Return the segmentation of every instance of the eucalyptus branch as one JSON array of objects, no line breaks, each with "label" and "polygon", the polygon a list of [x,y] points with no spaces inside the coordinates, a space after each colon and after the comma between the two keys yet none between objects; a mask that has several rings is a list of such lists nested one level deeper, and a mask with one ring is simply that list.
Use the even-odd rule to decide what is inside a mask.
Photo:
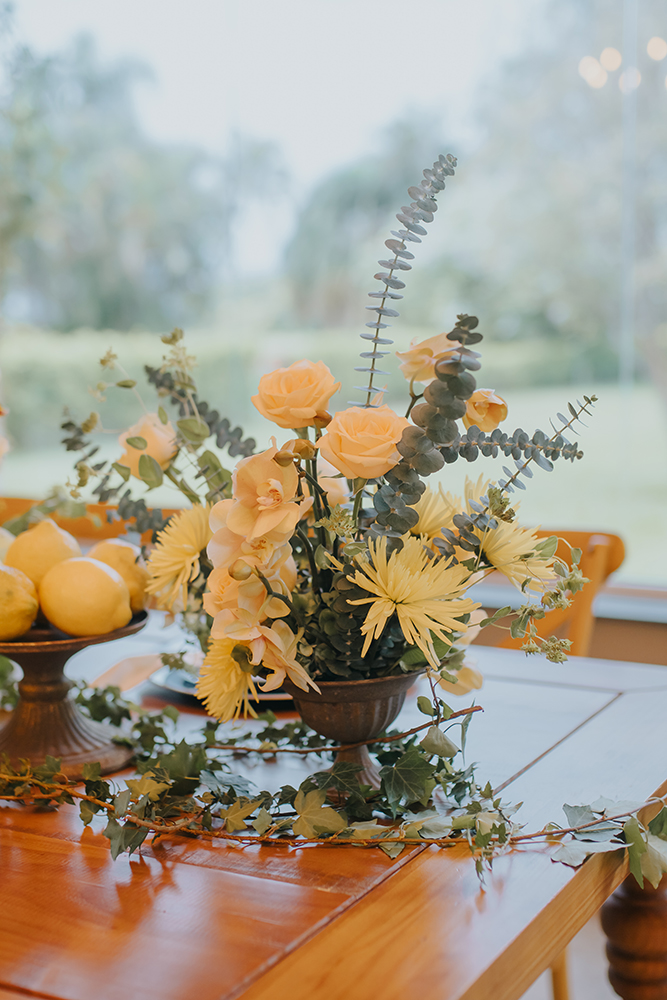
[{"label": "eucalyptus branch", "polygon": [[170,467],[165,471],[165,475],[194,505],[201,505],[201,500],[198,494],[193,490],[187,484],[181,477],[180,481],[177,474]]}]

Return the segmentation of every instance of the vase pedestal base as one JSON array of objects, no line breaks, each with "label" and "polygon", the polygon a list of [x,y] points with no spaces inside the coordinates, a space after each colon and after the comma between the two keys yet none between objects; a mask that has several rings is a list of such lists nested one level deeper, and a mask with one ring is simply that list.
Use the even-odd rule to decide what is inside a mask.
[{"label": "vase pedestal base", "polygon": [[87,646],[106,642],[136,633],[147,623],[147,612],[140,612],[124,627],[102,635],[83,637],[67,636],[50,628],[35,628],[17,639],[0,643],[0,653],[17,662],[23,671],[23,679],[18,683],[19,701],[0,731],[0,754],[7,754],[13,768],[19,767],[21,760],[28,760],[33,767],[44,763],[47,755],[61,760],[61,771],[69,779],[81,779],[85,763],[100,762],[102,775],[123,769],[134,756],[133,748],[113,742],[114,730],[105,724],[93,721],[83,713],[69,696],[72,683],[65,675],[64,668],[70,656]]}]

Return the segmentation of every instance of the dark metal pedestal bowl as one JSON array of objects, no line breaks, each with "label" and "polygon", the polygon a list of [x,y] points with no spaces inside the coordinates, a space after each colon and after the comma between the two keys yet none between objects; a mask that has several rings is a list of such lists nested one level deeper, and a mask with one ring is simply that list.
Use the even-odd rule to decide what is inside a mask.
[{"label": "dark metal pedestal bowl", "polygon": [[[310,688],[304,692],[287,680],[282,685],[292,695],[297,709],[303,720],[318,733],[342,745],[373,739],[385,730],[397,717],[404,703],[407,690],[415,683],[419,672],[365,680],[318,682],[321,695]],[[346,760],[360,765],[362,769],[358,774],[359,782],[379,789],[381,781],[378,769],[365,745],[338,751],[335,760]]]},{"label": "dark metal pedestal bowl", "polygon": [[147,612],[140,612],[124,627],[102,635],[82,637],[72,637],[51,628],[35,628],[15,640],[0,642],[0,653],[19,664],[24,675],[18,686],[20,698],[8,721],[0,728],[0,752],[8,755],[13,767],[26,757],[34,766],[43,763],[47,755],[62,759],[61,770],[69,779],[81,778],[84,763],[100,761],[102,774],[122,769],[134,755],[132,749],[112,742],[114,731],[106,724],[95,722],[83,714],[68,694],[73,683],[64,675],[64,667],[73,654],[90,645],[111,641],[140,631],[147,622]]}]

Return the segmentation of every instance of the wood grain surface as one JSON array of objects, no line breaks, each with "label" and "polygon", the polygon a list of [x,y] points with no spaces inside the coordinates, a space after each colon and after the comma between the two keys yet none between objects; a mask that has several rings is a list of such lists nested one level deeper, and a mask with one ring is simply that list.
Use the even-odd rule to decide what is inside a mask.
[{"label": "wood grain surface", "polygon": [[[377,994],[385,1000],[516,1000],[622,880],[625,870],[620,853],[596,856],[577,871],[550,861],[551,847],[524,847],[499,858],[482,888],[463,845],[443,850],[416,848],[392,861],[375,849],[237,847],[185,839],[142,848],[140,855],[111,861],[99,820],[83,832],[75,809],[64,807],[55,814],[11,807],[0,809],[0,1000],[26,994],[63,1000],[144,1000],[234,1000],[364,999]],[[534,829],[548,820],[562,820],[561,803],[591,801],[599,795],[632,799],[650,794],[667,778],[660,734],[667,707],[667,677],[661,669],[583,660],[558,667],[525,660],[520,653],[485,649],[479,659],[488,679],[478,698],[486,713],[471,726],[468,759],[479,761],[479,778],[505,785],[504,798],[525,803],[517,818]],[[289,758],[276,763],[234,763],[262,788],[272,788],[325,766],[316,759]],[[400,724],[415,724],[414,699],[410,698]],[[199,720],[190,714],[182,724],[191,729]],[[136,654],[128,639],[123,655]]]}]

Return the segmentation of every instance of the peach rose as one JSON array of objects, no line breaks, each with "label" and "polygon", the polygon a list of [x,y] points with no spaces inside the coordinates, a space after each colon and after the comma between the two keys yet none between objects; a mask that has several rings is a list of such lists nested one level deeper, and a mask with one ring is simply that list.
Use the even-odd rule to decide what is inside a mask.
[{"label": "peach rose", "polygon": [[404,428],[410,426],[408,419],[399,416],[387,405],[376,408],[351,407],[336,414],[319,443],[320,454],[348,478],[373,479],[384,474],[401,460],[395,444],[401,439]]},{"label": "peach rose", "polygon": [[233,501],[227,512],[226,525],[229,530],[250,540],[257,538],[270,532],[277,532],[289,538],[300,519],[306,516],[312,504],[312,497],[298,502],[293,502],[297,490],[298,474],[294,465],[282,467],[272,460],[278,451],[274,441],[273,446],[265,451],[240,461],[235,468],[232,479]]},{"label": "peach rose", "polygon": [[452,360],[462,345],[458,342],[448,340],[446,332],[422,341],[413,340],[408,351],[395,353],[401,361],[400,368],[407,380],[427,383],[436,378],[434,368],[436,362],[446,358]]},{"label": "peach rose", "polygon": [[[178,450],[174,428],[169,421],[164,425],[156,413],[148,413],[126,431],[119,436],[118,443],[126,449],[117,463],[129,468],[132,475],[139,478],[139,460],[142,455],[151,455],[163,470],[167,468]],[[126,444],[127,438],[140,437],[146,441],[146,447],[142,449],[135,448]]]},{"label": "peach rose", "polygon": [[491,432],[507,417],[508,409],[506,402],[491,389],[478,389],[467,401],[466,413],[462,419],[466,429],[475,424],[482,432]]},{"label": "peach rose", "polygon": [[262,415],[281,427],[296,429],[314,425],[315,415],[325,414],[331,396],[340,389],[341,383],[335,382],[332,373],[322,361],[313,362],[303,358],[286,368],[280,368],[261,377],[258,388],[258,394],[252,397],[252,402]]}]

